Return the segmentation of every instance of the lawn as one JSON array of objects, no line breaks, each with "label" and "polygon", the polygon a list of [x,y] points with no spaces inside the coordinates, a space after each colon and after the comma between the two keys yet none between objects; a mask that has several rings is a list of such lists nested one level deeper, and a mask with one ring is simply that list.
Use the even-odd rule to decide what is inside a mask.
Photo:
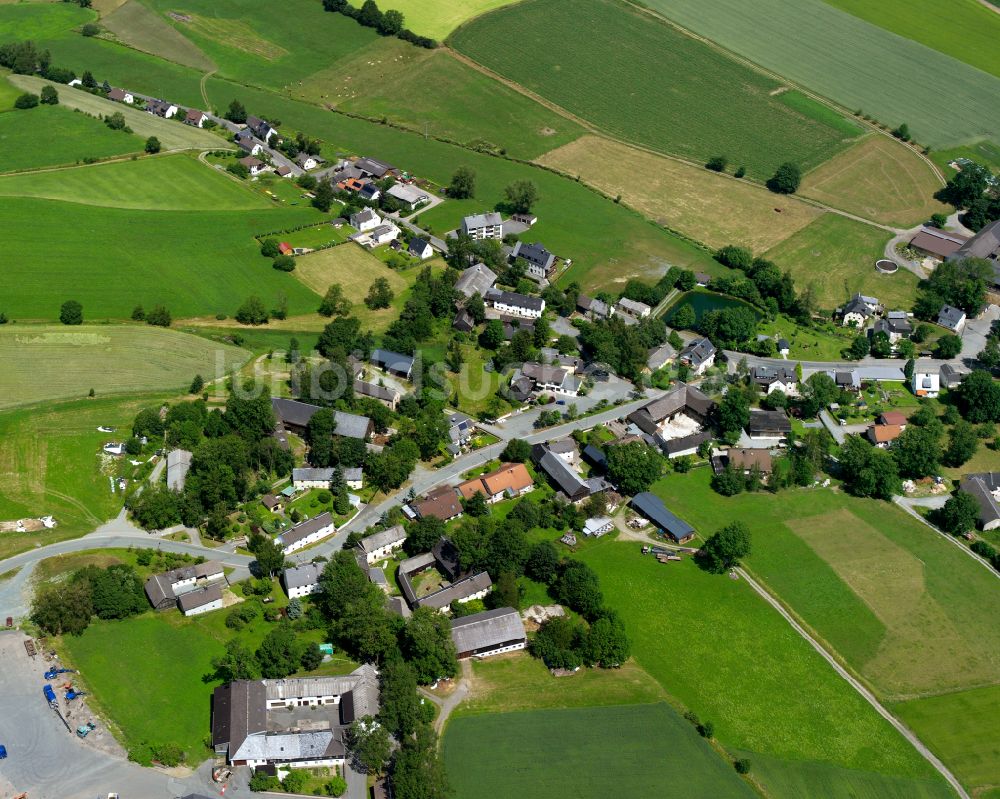
[{"label": "lawn", "polygon": [[[620,543],[605,539],[588,548],[580,557],[598,572],[606,602],[623,616],[629,631],[634,658],[684,705],[715,725],[716,738],[728,748],[779,759],[787,769],[799,769],[815,762],[862,772],[909,778],[935,777],[931,767],[766,603],[744,582],[700,571],[690,559],[666,566],[639,554],[639,543]],[[696,522],[687,506],[676,511]]]},{"label": "lawn", "polygon": [[192,335],[147,325],[61,326],[5,325],[0,328],[0,361],[5,365],[0,377],[0,409],[51,400],[86,396],[92,387],[99,396],[187,388],[196,373],[209,380],[223,377],[251,357],[248,351],[214,343]]},{"label": "lawn", "polygon": [[342,110],[376,119],[386,118],[409,129],[484,149],[502,149],[512,156],[529,159],[572,140],[584,132],[580,126],[517,91],[463,63],[449,49],[430,50],[414,47],[396,38],[380,37],[370,44],[292,87],[292,96],[320,105],[330,105]]},{"label": "lawn", "polygon": [[[463,360],[460,373],[453,375],[449,372],[450,392],[458,397],[458,410],[475,417],[484,412],[502,382],[502,375],[494,370],[486,371],[484,367],[490,355],[474,345],[461,345]],[[504,401],[503,408],[509,408],[508,404]]]},{"label": "lawn", "polygon": [[127,161],[0,177],[0,196],[42,198],[86,205],[143,210],[176,211],[210,211],[267,209],[273,204],[240,182],[184,154],[177,154]]},{"label": "lawn", "polygon": [[885,244],[891,236],[889,232],[831,213],[826,213],[766,253],[766,257],[776,263],[781,269],[790,271],[800,291],[812,284],[819,308],[831,310],[839,306],[856,291],[876,296],[888,307],[910,308],[915,298],[917,277],[904,269],[890,275],[878,273],[874,267],[875,261],[883,256]]},{"label": "lawn", "polygon": [[[819,216],[821,211],[790,196],[778,196],[757,185],[728,179],[706,169],[663,157],[606,138],[588,135],[543,155],[538,162],[584,181],[610,196],[620,196],[623,202],[657,223],[678,231],[713,248],[736,243],[761,253],[778,244]],[[619,169],[609,169],[608,164],[617,164]]]},{"label": "lawn", "polygon": [[[111,130],[96,119],[60,106],[40,106],[29,111],[17,111],[0,114],[0,171],[4,172],[80,162],[84,158],[103,158],[142,151],[144,143],[139,137]],[[39,146],[41,138],[45,146]]]},{"label": "lawn", "polygon": [[102,470],[100,447],[114,436],[96,431],[97,426],[107,425],[128,429],[136,413],[144,407],[158,403],[160,397],[117,399],[99,398],[0,412],[0,521],[52,514],[59,525],[55,529],[30,534],[0,533],[0,560],[18,552],[88,533],[115,515],[121,507],[119,496],[111,493],[107,476]]},{"label": "lawn", "polygon": [[934,212],[950,213],[952,209],[934,200],[932,195],[941,187],[941,183],[928,164],[912,149],[886,136],[873,134],[805,176],[799,193],[827,204],[884,224],[907,227],[926,221]]},{"label": "lawn", "polygon": [[[647,5],[670,19],[765,68],[837,102],[850,111],[860,109],[892,127],[906,121],[918,142],[937,148],[963,143],[981,137],[1000,139],[1000,105],[994,103],[983,109],[982,98],[1000,94],[999,79],[918,43],[900,37],[820,0],[804,0],[791,4],[783,0],[718,0],[709,4],[699,0],[650,0]],[[872,14],[896,14],[905,8],[910,25],[925,28],[929,35],[952,36],[951,31],[961,30],[963,46],[966,26],[957,19],[939,34],[934,22],[905,0],[892,0],[885,4],[867,4]],[[936,7],[933,18],[950,14],[955,3]],[[976,41],[987,41],[986,58],[991,56],[990,34],[984,31]],[[916,7],[927,8],[930,0],[923,0]],[[850,0],[860,7],[862,0]]]},{"label": "lawn", "polygon": [[757,332],[770,336],[775,339],[784,338],[790,343],[789,360],[837,361],[842,359],[842,350],[849,347],[857,335],[857,330],[841,327],[829,322],[823,327],[806,327],[799,325],[788,316],[780,315],[773,320],[760,322]]},{"label": "lawn", "polygon": [[[497,795],[532,799],[559,795],[595,799],[613,794],[647,798],[706,796],[719,797],[754,797],[754,792],[684,719],[665,703],[658,704],[526,711],[456,718],[450,723],[443,747],[445,765],[457,799],[473,799],[483,796],[484,786]],[[663,778],[683,771],[683,779]]]},{"label": "lawn", "polygon": [[204,72],[216,70],[217,65],[189,39],[172,26],[161,16],[139,0],[129,0],[114,11],[101,18],[101,25],[113,34],[115,38],[131,47]]},{"label": "lawn", "polygon": [[290,243],[293,247],[314,248],[323,247],[332,243],[345,243],[349,234],[355,230],[347,226],[336,228],[331,224],[326,222],[279,236],[282,242]]},{"label": "lawn", "polygon": [[644,12],[614,0],[583,0],[569,4],[553,0],[531,0],[478,18],[455,33],[450,43],[460,52],[621,139],[702,162],[715,155],[726,154],[733,165],[743,164],[752,178],[767,178],[782,161],[792,160],[807,168],[820,164],[844,146],[844,132],[793,109],[772,95],[782,84]]},{"label": "lawn", "polygon": [[930,156],[935,163],[949,176],[955,174],[956,170],[949,166],[949,162],[956,158],[963,157],[976,161],[992,170],[995,174],[1000,173],[1000,146],[989,141],[981,140],[974,143],[957,147],[933,151]]},{"label": "lawn", "polygon": [[830,4],[893,33],[918,42],[993,75],[1000,76],[1000,64],[997,59],[996,43],[1000,36],[1000,14],[975,0],[952,0],[944,5],[930,0],[881,0],[877,4],[862,0],[825,0]]},{"label": "lawn", "polygon": [[1000,715],[1000,684],[988,687],[924,698],[896,704],[892,708],[942,759],[968,787],[977,789],[1000,785],[1000,737],[997,733],[997,720]]},{"label": "lawn", "polygon": [[293,276],[275,271],[261,255],[254,235],[298,226],[320,217],[314,209],[266,209],[258,211],[152,211],[86,206],[80,204],[28,198],[12,198],[0,203],[0,227],[5,231],[7,250],[18,255],[6,262],[3,309],[12,319],[56,320],[61,302],[72,297],[83,304],[86,319],[128,318],[137,303],[149,308],[160,302],[173,313],[174,318],[234,313],[246,297],[257,294],[271,307],[281,294],[287,297],[289,314],[315,312],[319,299]]},{"label": "lawn", "polygon": [[[135,135],[144,139],[153,136],[157,137],[165,150],[180,149],[203,149],[234,148],[231,143],[210,131],[193,127],[174,120],[166,120],[129,106],[70,87],[60,87],[59,92],[60,105],[97,117],[120,112]],[[41,78],[23,75],[10,76],[10,81],[23,90],[38,93],[47,82]],[[129,139],[127,134],[120,132],[116,134]]]}]

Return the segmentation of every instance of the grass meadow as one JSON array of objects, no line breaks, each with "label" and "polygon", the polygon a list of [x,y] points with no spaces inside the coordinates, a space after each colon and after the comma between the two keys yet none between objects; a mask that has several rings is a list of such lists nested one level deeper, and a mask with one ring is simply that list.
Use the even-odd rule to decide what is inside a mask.
[{"label": "grass meadow", "polygon": [[[461,717],[451,720],[443,744],[444,762],[457,799],[474,799],[483,796],[484,785],[498,796],[516,796],[532,799],[561,795],[593,799],[615,793],[638,797],[754,797],[754,792],[693,728],[665,703],[660,704],[539,710]],[[674,778],[682,770],[684,779]]]},{"label": "grass meadow", "polygon": [[[649,0],[648,6],[690,30],[853,111],[860,109],[892,127],[906,121],[917,141],[936,148],[959,144],[978,138],[1000,139],[1000,104],[983,104],[982,98],[998,96],[1000,83],[996,77],[916,42],[909,41],[821,0],[802,0],[791,5],[783,0],[718,0],[709,4],[699,0]],[[929,35],[952,36],[952,31],[962,30],[961,47],[965,40],[964,11],[940,35],[933,21],[903,0],[892,0],[888,3],[868,4],[870,14],[901,16],[904,12],[912,25],[927,29]],[[934,8],[933,17],[950,15],[957,2]],[[986,57],[995,56],[990,49],[990,36],[975,35],[978,41],[986,41]],[[918,4],[919,9],[930,7],[926,0]]]},{"label": "grass meadow", "polygon": [[[821,211],[790,196],[780,197],[757,185],[728,179],[708,170],[654,154],[602,137],[588,135],[542,156],[538,162],[575,176],[611,196],[621,196],[622,201],[648,218],[715,248],[730,244],[747,246],[760,253],[780,243],[820,215]],[[628,168],[608,169],[611,163]],[[642,180],[635,180],[635,174],[643,175]]]},{"label": "grass meadow", "polygon": [[0,111],[14,110],[14,103],[18,96],[22,93],[7,79],[10,73],[5,69],[0,69]]},{"label": "grass meadow", "polygon": [[532,0],[487,14],[454,33],[451,43],[461,53],[624,140],[699,161],[724,153],[733,164],[743,164],[751,177],[766,178],[782,161],[793,160],[807,169],[824,161],[844,145],[845,132],[793,109],[771,94],[782,85],[643,12],[612,0],[584,0],[569,5],[553,0]]},{"label": "grass meadow", "polygon": [[64,326],[6,325],[0,328],[0,360],[5,365],[0,377],[0,409],[58,399],[85,397],[91,388],[100,396],[187,388],[196,373],[208,380],[224,376],[250,358],[249,351],[220,345],[192,335],[146,325]]},{"label": "grass meadow", "polygon": [[166,22],[165,18],[138,0],[129,0],[109,14],[102,16],[101,25],[113,34],[115,38],[131,47],[204,72],[216,70],[217,66],[208,56],[178,30]]},{"label": "grass meadow", "polygon": [[464,22],[488,11],[511,3],[513,0],[392,0],[391,8],[401,11],[404,15],[406,26],[418,34],[441,40],[445,39],[452,31]]},{"label": "grass meadow", "polygon": [[[859,774],[905,778],[915,785],[936,781],[933,770],[786,622],[745,583],[699,570],[690,559],[666,566],[639,554],[639,544],[607,541],[588,548],[580,557],[598,572],[607,604],[622,614],[628,627],[635,660],[684,705],[715,725],[715,736],[728,750],[746,752],[752,761],[757,754],[780,761],[787,781],[793,773],[808,781],[816,763],[825,765],[839,787],[833,795],[842,796]],[[802,796],[797,793],[764,783],[769,796]],[[947,789],[929,795],[948,796]],[[914,794],[898,791],[900,799]]]},{"label": "grass meadow", "polygon": [[934,200],[933,195],[942,185],[928,164],[910,148],[887,136],[875,135],[866,138],[806,175],[799,190],[800,194],[880,223],[904,227],[909,227],[927,220],[934,212],[950,213],[952,209]]},{"label": "grass meadow", "polygon": [[831,213],[826,213],[765,253],[766,257],[775,262],[781,269],[790,271],[800,289],[812,284],[819,307],[833,310],[856,292],[874,295],[887,305],[904,308],[911,306],[916,295],[917,277],[904,269],[890,275],[878,273],[874,267],[875,261],[883,256],[885,244],[891,236],[889,232]]},{"label": "grass meadow", "polygon": [[143,151],[144,141],[139,137],[107,128],[101,121],[81,113],[77,113],[63,106],[40,106],[27,111],[14,111],[0,114],[0,172],[6,172],[77,163],[86,158],[104,158]]}]

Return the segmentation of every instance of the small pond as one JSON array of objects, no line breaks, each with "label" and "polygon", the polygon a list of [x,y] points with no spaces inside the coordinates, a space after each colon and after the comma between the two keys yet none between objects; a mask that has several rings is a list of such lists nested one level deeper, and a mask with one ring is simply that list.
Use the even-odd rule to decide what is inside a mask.
[{"label": "small pond", "polygon": [[753,311],[759,320],[761,316],[760,312],[750,304],[740,299],[726,295],[696,290],[681,294],[678,298],[666,311],[663,317],[664,321],[669,325],[673,316],[679,308],[686,304],[690,305],[695,312],[697,323],[700,323],[703,315],[711,311],[739,307],[745,307]]}]

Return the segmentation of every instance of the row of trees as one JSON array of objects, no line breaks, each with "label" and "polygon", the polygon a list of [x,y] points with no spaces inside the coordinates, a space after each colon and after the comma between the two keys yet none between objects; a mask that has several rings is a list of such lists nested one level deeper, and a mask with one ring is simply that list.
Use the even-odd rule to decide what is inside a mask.
[{"label": "row of trees", "polygon": [[366,0],[360,8],[353,7],[345,0],[322,0],[325,11],[341,13],[354,19],[362,25],[373,28],[384,36],[394,36],[421,47],[432,49],[437,48],[437,42],[433,39],[416,34],[404,27],[404,16],[402,12],[392,9],[381,11],[373,0]]},{"label": "row of trees", "polygon": [[127,618],[147,610],[148,605],[141,581],[133,568],[125,564],[115,564],[105,568],[88,566],[73,572],[67,581],[41,588],[36,594],[31,609],[31,620],[48,634],[57,635],[65,634],[80,635],[88,626],[94,616],[104,620]]}]

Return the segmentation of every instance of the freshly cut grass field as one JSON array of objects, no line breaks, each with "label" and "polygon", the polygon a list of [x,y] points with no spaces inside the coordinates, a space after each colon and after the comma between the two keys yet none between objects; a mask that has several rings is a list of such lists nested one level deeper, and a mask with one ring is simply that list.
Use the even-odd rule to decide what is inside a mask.
[{"label": "freshly cut grass field", "polygon": [[716,752],[669,705],[662,704],[527,711],[456,718],[450,723],[443,747],[445,765],[457,799],[477,799],[483,796],[485,785],[495,795],[531,799],[560,795],[596,799],[614,794],[640,798],[705,796],[720,797],[754,797],[754,792]]},{"label": "freshly cut grass field", "polygon": [[[207,130],[200,129],[172,120],[165,120],[134,108],[69,87],[60,87],[59,92],[60,105],[79,110],[95,117],[121,112],[137,137],[146,138],[153,135],[159,139],[164,150],[183,149],[232,149],[234,145]],[[12,83],[23,90],[38,93],[48,82],[39,77],[20,75],[10,76]],[[117,132],[121,137],[128,138],[127,133]]]},{"label": "freshly cut grass field", "polygon": [[256,210],[272,207],[266,199],[230,177],[184,154],[145,158],[135,160],[0,177],[0,196],[44,198],[93,206],[147,210],[197,211],[202,210]]},{"label": "freshly cut grass field", "polygon": [[151,211],[100,207],[32,198],[5,198],[0,205],[0,228],[5,231],[5,245],[18,255],[4,263],[3,310],[14,320],[57,320],[61,302],[72,297],[83,304],[86,319],[127,318],[138,303],[148,308],[163,303],[176,319],[219,313],[231,315],[248,296],[259,295],[270,308],[281,294],[287,297],[289,315],[315,312],[319,298],[291,275],[274,270],[267,259],[261,258],[255,235],[302,225],[320,218],[314,209],[269,209],[257,211]]},{"label": "freshly cut grass field", "polygon": [[933,195],[942,185],[928,164],[909,148],[886,136],[874,135],[866,138],[806,175],[799,190],[800,194],[880,223],[903,227],[909,227],[927,220],[934,212],[950,213],[951,209],[933,199]]},{"label": "freshly cut grass field", "polygon": [[445,39],[452,31],[464,22],[495,8],[510,4],[514,0],[392,0],[391,7],[404,13],[405,25],[418,34],[441,40]]},{"label": "freshly cut grass field", "polygon": [[844,132],[797,111],[771,95],[782,84],[731,59],[702,42],[681,33],[653,16],[614,0],[578,0],[572,4],[553,0],[529,0],[476,19],[454,33],[450,43],[460,52],[621,139],[702,162],[716,154],[726,154],[732,164],[743,164],[753,178],[767,178],[782,161],[793,160],[807,169],[820,164],[844,146]]},{"label": "freshly cut grass field", "polygon": [[756,252],[765,252],[820,216],[821,211],[790,196],[777,196],[759,186],[728,179],[708,170],[654,154],[605,138],[588,135],[542,156],[538,162],[575,176],[611,196],[621,196],[622,201],[652,220],[716,248],[729,244],[749,246]]},{"label": "freshly cut grass field", "polygon": [[206,72],[216,69],[214,62],[192,42],[139,0],[129,0],[112,12],[101,18],[101,25],[115,35],[117,39],[136,49],[159,56],[168,60]]},{"label": "freshly cut grass field", "polygon": [[831,213],[826,213],[766,253],[782,270],[789,270],[800,288],[813,285],[819,306],[831,310],[841,304],[855,291],[878,296],[884,304],[909,309],[915,297],[917,277],[902,268],[896,274],[886,275],[876,272],[874,262],[883,256],[884,246],[891,236],[889,232]]},{"label": "freshly cut grass field", "polygon": [[321,105],[328,105],[376,119],[387,118],[412,130],[474,146],[485,141],[519,158],[531,159],[584,133],[580,126],[500,82],[494,80],[459,60],[449,50],[416,48],[396,38],[379,37],[372,43],[292,87],[293,96]]},{"label": "freshly cut grass field", "polygon": [[[756,0],[752,4],[741,0],[649,0],[648,6],[689,29],[758,64],[841,104],[850,111],[860,109],[892,127],[906,121],[918,142],[937,148],[964,143],[979,137],[1000,140],[1000,104],[983,104],[982,98],[1000,95],[1000,82],[997,78],[923,45],[903,38],[819,0]],[[872,13],[907,16],[909,25],[935,30],[933,21],[902,0],[867,5]],[[955,3],[936,6],[934,16],[948,15]],[[962,44],[966,28],[956,20],[943,35],[953,37],[952,31],[962,29]],[[926,8],[930,3],[921,1],[915,8]]]},{"label": "freshly cut grass field", "polygon": [[[628,628],[635,660],[686,706],[715,725],[715,736],[728,749],[757,753],[780,760],[792,772],[811,768],[815,762],[843,769],[919,780],[936,779],[932,768],[746,583],[700,571],[690,559],[667,566],[639,553],[639,543],[598,542],[579,556],[598,572],[607,604],[622,614]],[[781,793],[764,783],[769,795],[793,797],[802,794]],[[684,517],[689,508],[674,508]],[[900,799],[913,794],[896,792]]]},{"label": "freshly cut grass field", "polygon": [[881,0],[877,3],[870,3],[863,0],[826,0],[829,4],[891,32],[920,43],[1000,78],[1000,63],[997,58],[996,45],[1000,35],[1000,14],[976,0],[950,0],[946,3],[936,3],[931,0]]},{"label": "freshly cut grass field", "polygon": [[0,172],[4,172],[76,163],[85,158],[103,158],[142,151],[144,143],[139,137],[110,129],[97,119],[61,106],[40,106],[27,111],[14,111],[0,114]]},{"label": "freshly cut grass field", "polygon": [[964,784],[978,790],[1000,785],[1000,737],[997,733],[997,720],[1000,716],[1000,684],[989,687],[925,698],[894,704],[893,709],[941,758]]},{"label": "freshly cut grass field", "polygon": [[92,387],[100,396],[186,388],[196,373],[208,380],[223,376],[250,358],[250,353],[238,348],[216,344],[192,335],[146,325],[60,326],[9,325],[0,326],[0,358],[5,366],[0,376],[0,408],[84,396]]}]

